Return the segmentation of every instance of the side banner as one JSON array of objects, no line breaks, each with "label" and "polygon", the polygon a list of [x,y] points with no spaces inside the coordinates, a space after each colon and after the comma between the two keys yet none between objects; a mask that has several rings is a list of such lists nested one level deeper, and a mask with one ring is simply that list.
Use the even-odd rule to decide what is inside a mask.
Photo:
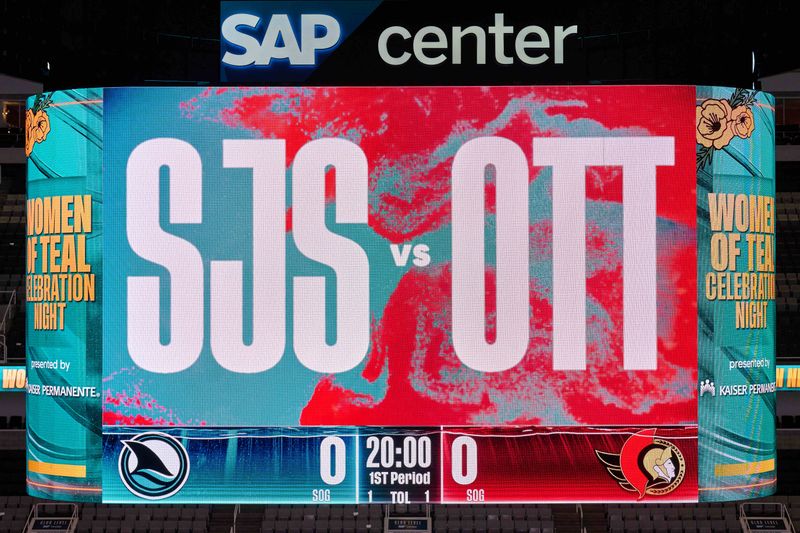
[{"label": "side banner", "polygon": [[774,98],[767,94],[739,89],[698,87],[696,114],[698,224],[698,327],[700,496],[703,501],[721,501],[764,496],[774,493],[776,481],[775,386],[775,224]]},{"label": "side banner", "polygon": [[29,494],[42,498],[99,501],[101,489],[101,434],[100,419],[102,363],[102,185],[102,89],[86,89],[41,95],[28,99],[26,149],[28,164],[26,303],[27,365],[27,484]]}]

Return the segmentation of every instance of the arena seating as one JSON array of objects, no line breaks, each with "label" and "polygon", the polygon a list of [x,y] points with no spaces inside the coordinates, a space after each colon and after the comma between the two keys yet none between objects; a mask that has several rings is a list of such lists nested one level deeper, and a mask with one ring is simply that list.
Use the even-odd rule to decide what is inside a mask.
[{"label": "arena seating", "polygon": [[[309,532],[320,531],[382,531],[384,519],[384,506],[376,505],[322,506],[243,506],[237,517],[237,529],[257,531],[246,526],[253,523],[252,517],[260,512],[261,518],[260,531],[264,533],[287,531]],[[554,512],[552,506],[542,505],[518,505],[486,506],[466,505],[432,506],[433,530],[437,532],[501,531],[535,533],[552,533],[555,529]],[[392,515],[420,516],[425,514],[422,505],[392,505]],[[575,506],[555,506],[556,508],[567,507],[575,515]]]},{"label": "arena seating", "polygon": [[[137,506],[103,505],[86,503],[78,505],[80,522],[76,531],[88,533],[146,533],[166,532],[187,533],[193,532],[204,533],[209,531],[210,510],[209,506],[187,505],[159,506],[155,505]],[[4,509],[6,515],[0,518],[0,533],[14,533],[21,532],[32,505],[38,501],[26,496],[11,496],[0,500],[0,508]],[[65,504],[51,507],[53,516],[63,516],[70,513],[71,506]]]},{"label": "arena seating", "polygon": [[[579,533],[582,514],[585,533],[738,533],[742,531],[738,516],[739,503],[719,504],[669,504],[647,505],[622,504],[602,505],[455,505],[432,506],[433,531],[443,533],[457,532],[494,533]],[[78,505],[78,533],[229,533],[235,517],[237,533],[375,532],[383,530],[385,506],[375,505],[273,505],[243,505],[237,510],[231,505],[106,505],[85,503]],[[0,533],[17,533],[22,531],[32,505],[42,501],[26,496],[0,496]],[[800,510],[800,497],[777,496],[765,501],[785,504],[797,521]],[[391,515],[415,515],[423,510],[418,506],[395,505],[390,508]],[[71,513],[71,505],[59,504],[49,508],[54,516]],[[769,503],[755,503],[755,514],[762,509],[766,515]]]},{"label": "arena seating", "polygon": [[576,506],[553,506],[529,504],[531,505],[472,506],[468,505],[438,506],[433,508],[433,531],[449,532],[460,531],[488,531],[550,533],[556,529],[555,515],[554,508],[560,511],[567,509],[571,514],[575,514]]},{"label": "arena seating", "polygon": [[610,533],[627,532],[645,532],[664,533],[697,531],[699,533],[709,533],[723,531],[740,531],[741,527],[738,520],[736,506],[729,504],[717,504],[703,505],[688,504],[684,505],[664,505],[656,507],[648,506],[643,508],[631,505],[609,505],[607,510],[608,524]]},{"label": "arena seating", "polygon": [[26,459],[24,450],[0,450],[0,491],[0,511],[2,511],[4,505],[4,500],[15,495],[25,494],[25,463]]},{"label": "arena seating", "polygon": [[777,192],[776,197],[776,209],[777,217],[776,236],[777,240],[776,253],[776,293],[777,323],[777,341],[776,352],[779,358],[800,356],[800,192]]},{"label": "arena seating", "polygon": [[784,125],[776,125],[776,145],[795,145],[800,144],[800,125],[796,124],[788,124]]},{"label": "arena seating", "polygon": [[25,358],[24,340],[25,310],[24,290],[25,254],[25,203],[24,184],[5,182],[0,187],[0,363],[21,364]]},{"label": "arena seating", "polygon": [[19,128],[14,128],[4,127],[0,129],[0,148],[23,148],[25,141],[25,133]]},{"label": "arena seating", "polygon": [[21,430],[25,429],[25,418],[22,416],[4,416],[0,415],[0,430],[8,429],[12,429]]}]

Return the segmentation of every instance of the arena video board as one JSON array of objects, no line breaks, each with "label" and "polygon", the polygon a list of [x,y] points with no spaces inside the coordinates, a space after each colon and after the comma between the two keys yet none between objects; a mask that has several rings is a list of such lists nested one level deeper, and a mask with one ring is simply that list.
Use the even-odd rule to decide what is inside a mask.
[{"label": "arena video board", "polygon": [[29,99],[28,302],[28,490],[36,496],[121,502],[406,503],[590,501],[661,502],[738,499],[770,494],[775,490],[774,247],[774,122],[772,97],[755,91],[691,86],[547,87],[116,88],[57,92]]}]

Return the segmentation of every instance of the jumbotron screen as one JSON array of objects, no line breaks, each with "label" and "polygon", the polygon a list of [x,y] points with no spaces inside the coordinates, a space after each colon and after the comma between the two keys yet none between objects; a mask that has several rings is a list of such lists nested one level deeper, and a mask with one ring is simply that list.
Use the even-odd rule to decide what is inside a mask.
[{"label": "jumbotron screen", "polygon": [[28,492],[39,497],[110,502],[365,503],[460,503],[578,501],[661,502],[719,501],[767,495],[775,491],[775,234],[774,109],[772,96],[751,90],[692,86],[496,87],[111,88],[61,91],[34,96],[28,102],[27,302],[28,368]]}]

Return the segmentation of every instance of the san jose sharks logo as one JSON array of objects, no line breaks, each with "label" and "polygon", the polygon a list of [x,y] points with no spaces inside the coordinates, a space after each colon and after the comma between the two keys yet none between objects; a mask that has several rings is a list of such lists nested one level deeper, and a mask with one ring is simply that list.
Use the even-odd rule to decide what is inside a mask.
[{"label": "san jose sharks logo", "polygon": [[129,440],[122,441],[123,448],[119,457],[118,467],[122,482],[130,492],[139,497],[151,500],[163,499],[173,495],[181,489],[188,477],[190,465],[188,454],[182,444],[172,436],[157,432],[148,432],[137,435]]}]

